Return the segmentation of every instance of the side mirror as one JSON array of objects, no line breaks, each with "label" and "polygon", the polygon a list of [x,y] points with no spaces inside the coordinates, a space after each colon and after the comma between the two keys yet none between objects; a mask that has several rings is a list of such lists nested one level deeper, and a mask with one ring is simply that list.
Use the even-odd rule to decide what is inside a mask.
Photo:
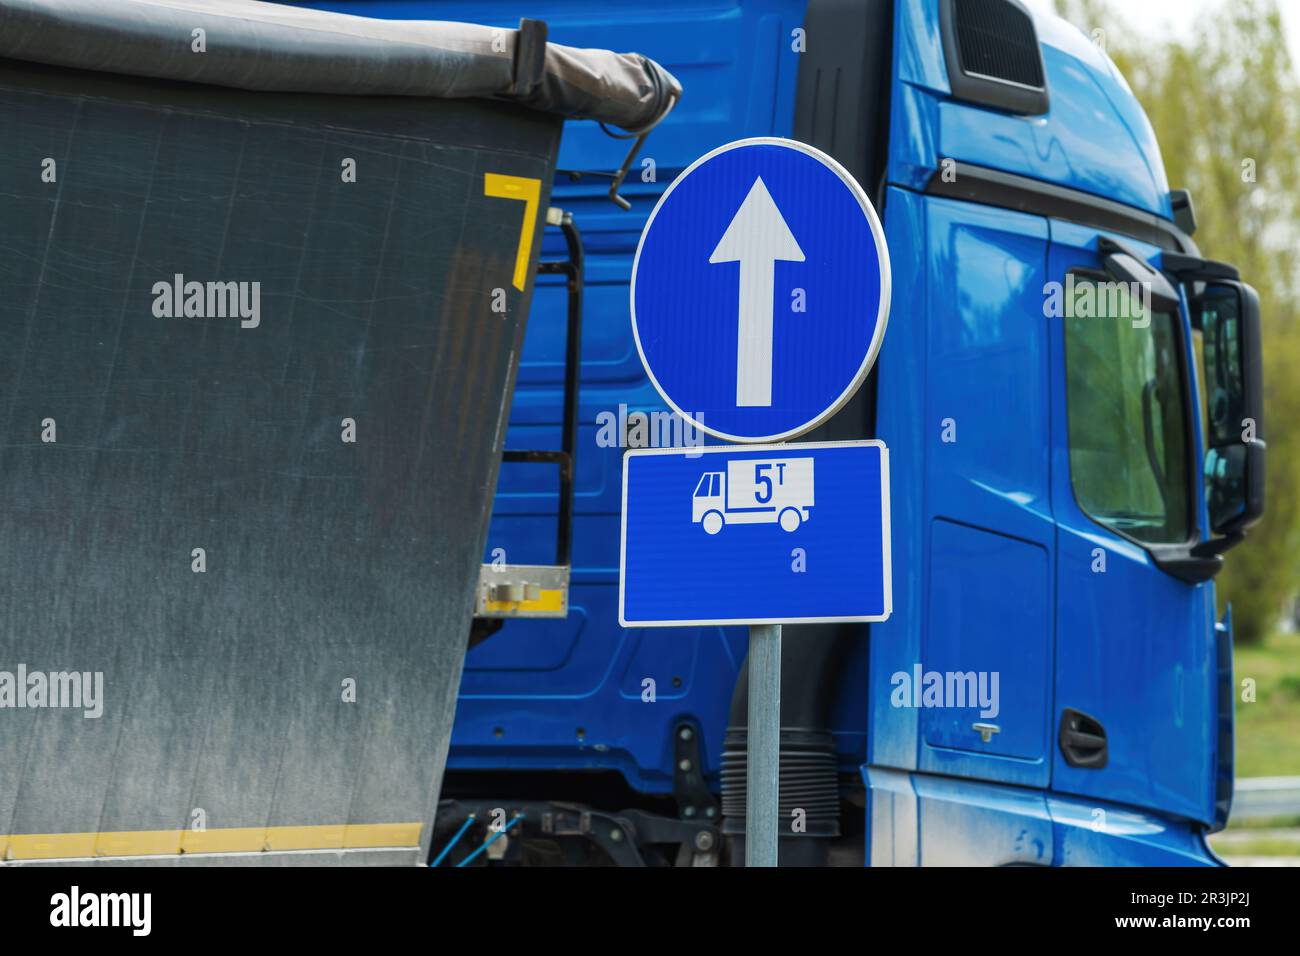
[{"label": "side mirror", "polygon": [[1207,413],[1204,479],[1211,532],[1224,537],[1204,542],[1200,548],[1218,553],[1239,542],[1247,529],[1262,516],[1265,504],[1265,468],[1266,448],[1263,432],[1263,390],[1259,300],[1254,288],[1237,281],[1209,281],[1192,302],[1193,321],[1202,332]]}]

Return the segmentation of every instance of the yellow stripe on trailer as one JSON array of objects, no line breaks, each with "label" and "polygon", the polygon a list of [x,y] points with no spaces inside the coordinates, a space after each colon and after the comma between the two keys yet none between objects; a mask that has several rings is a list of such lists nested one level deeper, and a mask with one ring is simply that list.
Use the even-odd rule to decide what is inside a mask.
[{"label": "yellow stripe on trailer", "polygon": [[102,857],[158,856],[162,855],[336,849],[411,848],[419,846],[421,823],[340,824],[299,826],[159,830],[46,834],[20,834],[0,835],[0,860],[37,860]]}]

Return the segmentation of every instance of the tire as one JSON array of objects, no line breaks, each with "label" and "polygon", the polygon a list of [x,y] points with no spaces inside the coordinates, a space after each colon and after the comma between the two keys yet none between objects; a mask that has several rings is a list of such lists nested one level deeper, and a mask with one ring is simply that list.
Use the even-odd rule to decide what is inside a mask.
[{"label": "tire", "polygon": [[798,510],[794,508],[787,508],[782,511],[779,516],[779,523],[782,530],[791,533],[798,529],[802,521],[802,518]]},{"label": "tire", "polygon": [[720,532],[725,523],[723,516],[717,511],[709,511],[702,517],[702,526],[706,533],[710,535],[715,535]]}]

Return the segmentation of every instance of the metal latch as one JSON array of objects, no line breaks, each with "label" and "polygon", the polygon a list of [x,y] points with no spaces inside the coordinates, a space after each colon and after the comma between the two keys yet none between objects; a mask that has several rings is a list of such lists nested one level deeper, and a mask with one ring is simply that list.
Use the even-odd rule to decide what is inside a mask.
[{"label": "metal latch", "polygon": [[562,618],[567,616],[570,572],[569,567],[542,565],[505,565],[483,564],[481,568],[474,616],[484,618]]}]

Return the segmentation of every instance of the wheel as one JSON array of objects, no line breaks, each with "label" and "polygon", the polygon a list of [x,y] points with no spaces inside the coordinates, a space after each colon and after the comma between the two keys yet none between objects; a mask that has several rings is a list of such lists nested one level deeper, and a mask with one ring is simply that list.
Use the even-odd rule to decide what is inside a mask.
[{"label": "wheel", "polygon": [[787,508],[780,513],[779,518],[780,527],[787,532],[792,532],[798,529],[802,520],[799,511],[793,508]]},{"label": "wheel", "polygon": [[721,514],[716,511],[709,511],[703,516],[702,523],[705,532],[710,535],[716,535],[722,528],[724,524],[724,520]]}]

